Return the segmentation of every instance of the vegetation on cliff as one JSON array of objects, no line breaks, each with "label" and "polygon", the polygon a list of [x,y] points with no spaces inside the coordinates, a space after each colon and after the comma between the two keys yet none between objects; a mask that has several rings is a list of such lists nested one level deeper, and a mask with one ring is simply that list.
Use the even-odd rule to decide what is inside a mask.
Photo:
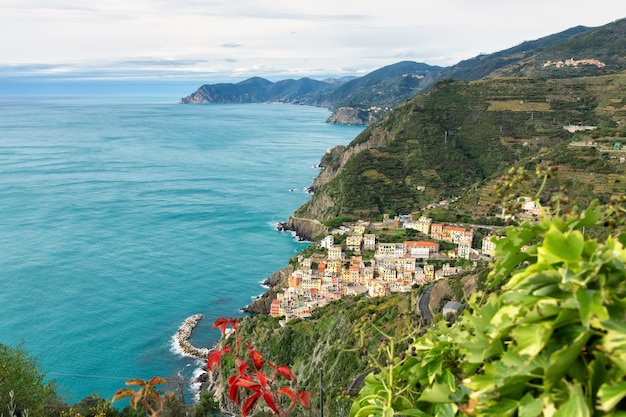
[{"label": "vegetation on cliff", "polygon": [[[561,80],[517,78],[490,79],[472,82],[444,81],[438,83],[428,92],[412,99],[366,130],[338,155],[327,161],[327,168],[333,175],[319,174],[326,182],[316,182],[316,191],[312,198],[296,212],[297,216],[315,218],[325,221],[340,216],[366,219],[379,218],[383,213],[404,214],[425,209],[429,204],[456,197],[468,197],[474,207],[483,206],[476,217],[496,214],[490,210],[496,202],[489,194],[494,180],[514,164],[533,165],[542,160],[554,160],[563,168],[561,179],[575,189],[592,189],[603,200],[615,192],[615,182],[607,176],[613,174],[621,183],[625,165],[619,163],[619,153],[598,152],[599,147],[583,146],[570,146],[573,141],[586,145],[590,138],[602,142],[609,148],[614,146],[615,138],[626,133],[623,123],[626,119],[624,90],[626,73],[614,75]],[[598,130],[572,133],[563,127],[594,125]],[[598,186],[604,179],[611,187]],[[457,206],[460,213],[467,207]]]}]

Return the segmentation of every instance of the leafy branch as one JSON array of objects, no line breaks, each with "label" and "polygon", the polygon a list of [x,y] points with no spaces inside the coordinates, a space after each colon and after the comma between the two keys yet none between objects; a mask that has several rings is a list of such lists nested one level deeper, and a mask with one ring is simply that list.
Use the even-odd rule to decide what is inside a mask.
[{"label": "leafy branch", "polygon": [[[252,346],[246,345],[244,353],[240,351],[240,343],[238,331],[239,323],[236,319],[228,318],[222,318],[214,321],[213,328],[218,328],[224,337],[230,331],[234,332],[235,342],[235,351],[229,346],[225,346],[221,349],[213,351],[208,357],[207,366],[211,371],[219,367],[223,356],[229,356],[233,358],[237,372],[228,379],[228,391],[230,400],[240,409],[243,417],[248,416],[261,398],[276,416],[283,417],[289,415],[297,404],[301,404],[305,407],[310,407],[310,391],[294,390],[290,385],[279,385],[279,381],[284,380],[294,386],[297,382],[296,378],[288,367],[277,365],[264,359],[263,355]],[[284,399],[287,403],[283,404]]]}]

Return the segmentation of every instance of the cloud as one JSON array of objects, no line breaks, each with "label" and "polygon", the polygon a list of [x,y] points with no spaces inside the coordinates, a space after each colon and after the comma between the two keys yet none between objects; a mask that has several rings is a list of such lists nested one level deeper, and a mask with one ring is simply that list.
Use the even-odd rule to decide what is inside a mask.
[{"label": "cloud", "polygon": [[590,9],[586,0],[528,0],[524,2],[439,0],[426,6],[411,0],[387,0],[382,8],[379,0],[361,0],[357,9],[351,1],[319,0],[312,2],[295,2],[291,0],[132,0],[125,1],[93,0],[82,3],[72,0],[1,0],[0,5],[0,25],[4,33],[17,35],[0,37],[3,65],[0,69],[1,74],[64,76],[133,77],[212,77],[259,75],[319,76],[361,74],[401,60],[412,60],[435,65],[451,65],[482,52],[493,52],[578,25],[595,26],[626,16],[626,4],[621,0],[597,0]]}]

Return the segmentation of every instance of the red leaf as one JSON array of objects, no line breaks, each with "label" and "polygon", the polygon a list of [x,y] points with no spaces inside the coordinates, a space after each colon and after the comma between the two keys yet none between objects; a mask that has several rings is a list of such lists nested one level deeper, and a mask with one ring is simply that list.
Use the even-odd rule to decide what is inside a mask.
[{"label": "red leaf", "polygon": [[239,326],[239,321],[236,319],[231,319],[233,318],[229,319],[229,323],[234,330],[236,330]]},{"label": "red leaf", "polygon": [[213,371],[214,368],[219,368],[221,357],[223,353],[222,349],[211,353],[208,358],[207,362],[207,366],[210,371]]},{"label": "red leaf", "polygon": [[227,326],[228,324],[228,319],[224,318],[219,318],[213,323],[212,328],[212,329],[219,328],[219,329],[223,335],[224,334]]},{"label": "red leaf", "polygon": [[125,382],[125,385],[138,385],[145,386],[146,384],[146,382],[140,379],[136,378],[134,379],[132,379]]},{"label": "red leaf", "polygon": [[240,358],[237,358],[235,361],[238,371],[240,375],[244,375],[247,370],[249,369],[249,365],[241,360]]},{"label": "red leaf", "polygon": [[279,368],[278,366],[277,372],[284,378],[291,381],[295,381],[296,379],[295,377],[288,367],[284,366],[280,366]]},{"label": "red leaf", "polygon": [[294,401],[298,401],[298,399],[291,388],[284,386],[286,387],[280,387],[277,391],[278,394],[280,394],[288,396],[292,402]]},{"label": "red leaf", "polygon": [[261,386],[256,382],[252,380],[247,377],[240,377],[234,384],[234,385],[242,387],[246,389],[257,391],[261,390]]},{"label": "red leaf", "polygon": [[265,388],[267,385],[267,377],[265,373],[263,372],[256,372],[256,375],[257,379],[262,387]]},{"label": "red leaf", "polygon": [[229,385],[228,391],[231,401],[237,405],[239,404],[239,400],[238,396],[239,392],[239,386],[233,383]]},{"label": "red leaf", "polygon": [[260,397],[261,396],[261,392],[257,392],[248,397],[244,404],[242,408],[242,417],[246,417],[248,414],[253,408],[257,401]]},{"label": "red leaf", "polygon": [[237,328],[239,324],[237,319],[231,318],[219,318],[213,323],[212,328],[212,329],[219,328],[222,334],[225,334],[227,326],[228,327],[229,326],[234,329],[236,329]]},{"label": "red leaf", "polygon": [[122,398],[128,397],[134,395],[134,391],[132,389],[128,388],[124,388],[117,391],[114,396],[112,400],[112,402],[114,402]]},{"label": "red leaf", "polygon": [[256,369],[259,370],[263,367],[264,361],[263,357],[261,353],[253,349],[250,353],[251,358]]},{"label": "red leaf", "polygon": [[263,397],[268,406],[278,415],[280,415],[280,413],[277,408],[276,404],[273,397],[271,393],[267,391],[263,392]]},{"label": "red leaf", "polygon": [[310,408],[310,398],[311,392],[309,391],[304,392],[300,390],[298,390],[298,396],[300,400],[304,407]]},{"label": "red leaf", "polygon": [[152,386],[160,384],[167,384],[167,380],[161,377],[157,376],[155,376],[147,383]]}]

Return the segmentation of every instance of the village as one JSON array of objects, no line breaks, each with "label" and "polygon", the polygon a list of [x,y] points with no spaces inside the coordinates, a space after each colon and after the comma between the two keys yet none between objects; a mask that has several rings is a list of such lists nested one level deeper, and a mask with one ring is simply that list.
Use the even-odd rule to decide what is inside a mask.
[{"label": "village", "polygon": [[[410,214],[391,218],[386,217],[381,224],[361,221],[355,224],[341,226],[333,230],[319,242],[312,243],[318,250],[311,256],[298,255],[295,271],[291,273],[288,287],[279,293],[271,305],[270,316],[283,317],[287,321],[298,318],[307,319],[314,309],[346,296],[364,294],[374,297],[387,295],[393,292],[407,292],[415,285],[425,285],[460,273],[464,265],[473,265],[478,259],[492,259],[495,248],[493,229],[480,242],[480,248],[473,248],[474,230],[460,225],[436,223],[429,217],[421,216],[415,221]],[[380,241],[375,231],[382,229],[390,230],[409,229],[417,231],[425,239],[391,243]]]}]

